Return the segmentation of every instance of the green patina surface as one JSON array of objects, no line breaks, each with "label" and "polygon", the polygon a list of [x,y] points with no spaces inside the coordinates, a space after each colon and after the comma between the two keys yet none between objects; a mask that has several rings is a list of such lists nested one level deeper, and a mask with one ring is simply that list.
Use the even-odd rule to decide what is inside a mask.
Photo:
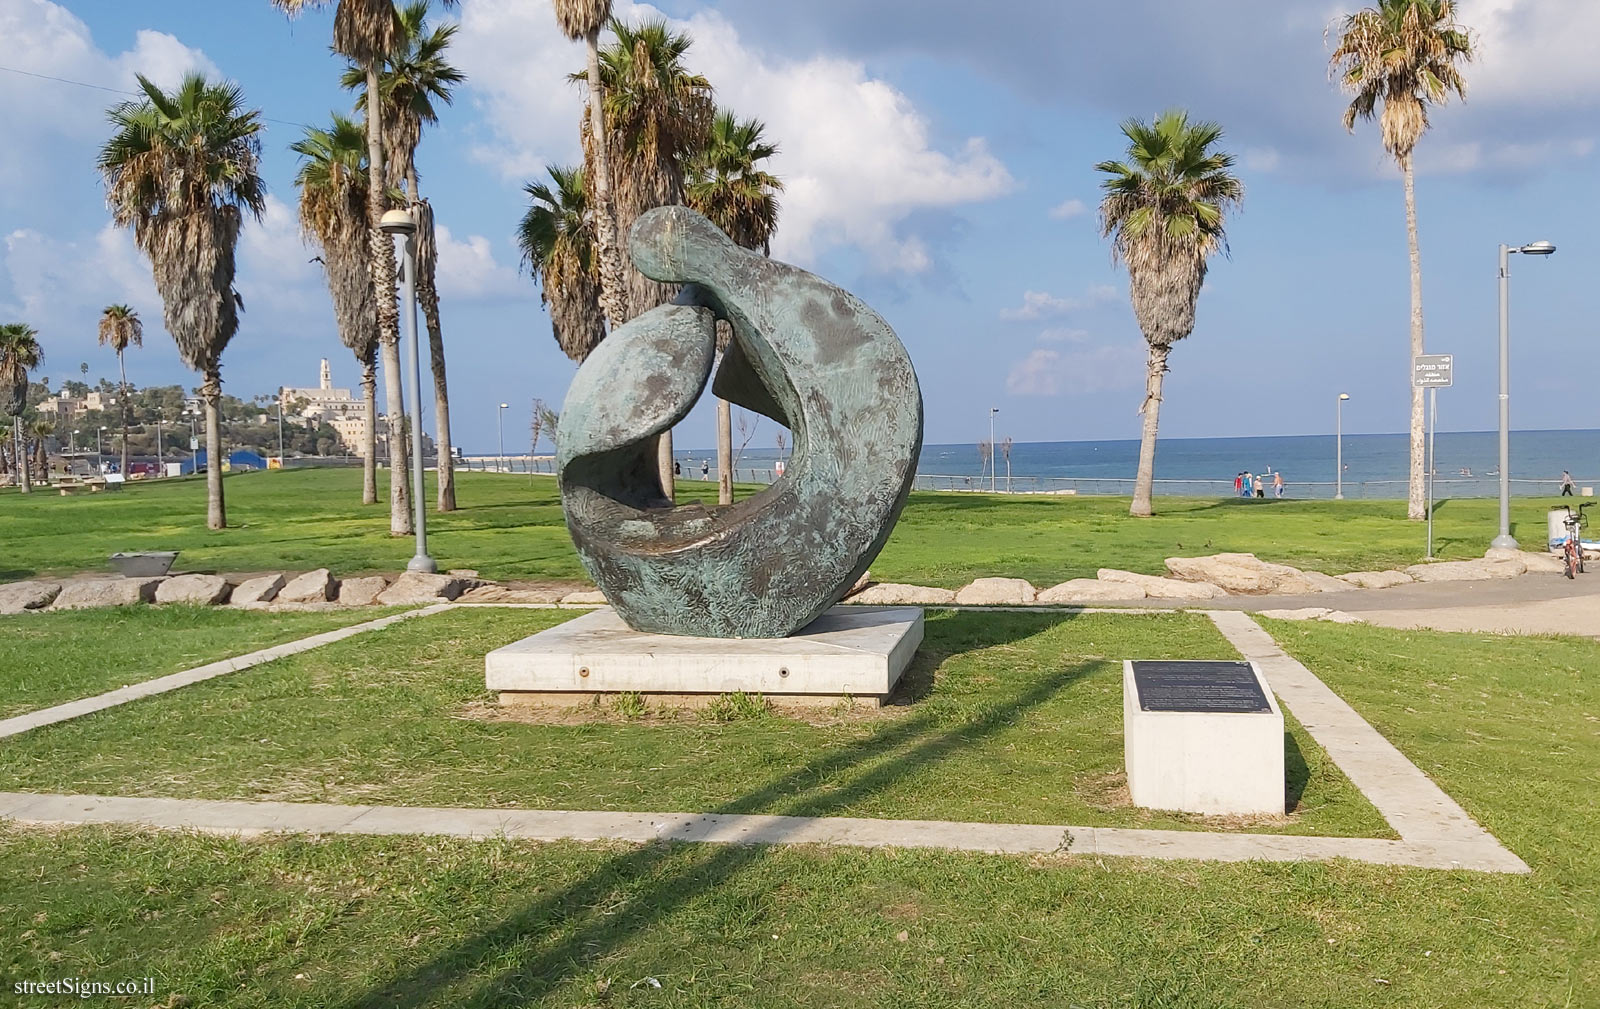
[{"label": "green patina surface", "polygon": [[[666,207],[639,218],[628,243],[639,270],[656,281],[688,284],[677,305],[659,307],[618,328],[579,368],[563,408],[558,464],[567,523],[584,566],[628,625],[643,631],[714,637],[782,637],[803,628],[841,598],[881,550],[908,496],[922,439],[923,413],[920,391],[908,354],[887,323],[858,299],[812,274],[736,246],[704,218],[682,207]],[[786,472],[773,485],[732,506],[712,508],[697,504],[676,508],[662,497],[654,466],[654,437],[686,417],[703,390],[715,352],[715,321],[728,321],[734,336],[716,377],[716,394],[790,427],[795,451]]]}]

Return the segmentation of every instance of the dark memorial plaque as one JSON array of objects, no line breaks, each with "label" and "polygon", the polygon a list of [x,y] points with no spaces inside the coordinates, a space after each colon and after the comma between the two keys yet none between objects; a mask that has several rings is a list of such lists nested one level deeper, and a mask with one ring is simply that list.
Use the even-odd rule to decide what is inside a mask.
[{"label": "dark memorial plaque", "polygon": [[1229,661],[1140,660],[1131,662],[1141,711],[1223,713],[1270,713],[1272,709],[1249,663]]}]

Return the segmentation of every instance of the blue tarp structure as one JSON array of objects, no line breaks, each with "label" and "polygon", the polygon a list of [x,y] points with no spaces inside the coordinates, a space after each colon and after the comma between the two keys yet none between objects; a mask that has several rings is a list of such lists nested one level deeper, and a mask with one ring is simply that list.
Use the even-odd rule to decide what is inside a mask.
[{"label": "blue tarp structure", "polygon": [[[268,467],[266,458],[254,452],[246,450],[236,450],[226,456],[229,470],[233,472],[255,470],[264,470]],[[202,469],[207,465],[207,453],[203,450],[198,452],[194,458],[183,462],[183,475],[195,474],[197,468]]]}]

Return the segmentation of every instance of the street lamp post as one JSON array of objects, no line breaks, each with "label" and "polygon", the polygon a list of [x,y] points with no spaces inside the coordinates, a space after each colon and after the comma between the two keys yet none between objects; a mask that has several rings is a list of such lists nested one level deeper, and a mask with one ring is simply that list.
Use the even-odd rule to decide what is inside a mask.
[{"label": "street lamp post", "polygon": [[992,406],[989,411],[989,463],[991,471],[991,493],[995,492],[996,488],[995,442],[994,419],[1000,408]]},{"label": "street lamp post", "polygon": [[[380,226],[387,235],[403,237],[404,272],[403,287],[409,363],[412,385],[412,472],[416,552],[407,565],[407,571],[434,573],[438,567],[426,551],[426,509],[424,499],[424,472],[421,407],[420,369],[417,326],[416,271],[416,217],[410,210],[388,210],[381,219]],[[402,415],[405,408],[402,401]]]},{"label": "street lamp post", "polygon": [[163,449],[163,418],[161,414],[156,414],[157,437],[155,445],[155,450],[157,470],[156,475],[158,479],[165,475],[165,467]]},{"label": "street lamp post", "polygon": [[1335,500],[1341,500],[1345,497],[1342,492],[1342,475],[1343,471],[1342,456],[1342,404],[1350,399],[1349,393],[1339,393],[1336,402],[1336,489]]},{"label": "street lamp post", "polygon": [[499,404],[497,414],[497,424],[499,451],[499,460],[497,472],[504,472],[505,468],[505,457],[503,441],[503,421],[504,411],[509,408],[507,403],[503,402]]},{"label": "street lamp post", "polygon": [[1519,549],[1519,545],[1510,533],[1509,518],[1510,475],[1509,466],[1509,255],[1515,253],[1528,255],[1547,256],[1556,252],[1556,247],[1548,241],[1539,241],[1520,247],[1499,245],[1499,533],[1491,542],[1491,548]]},{"label": "street lamp post", "polygon": [[280,398],[278,404],[278,417],[279,465],[281,470],[284,463],[284,441],[283,412],[282,399]]},{"label": "street lamp post", "polygon": [[103,434],[107,428],[103,425],[97,428],[96,437],[97,451],[96,468],[99,473],[104,474],[103,451]]}]

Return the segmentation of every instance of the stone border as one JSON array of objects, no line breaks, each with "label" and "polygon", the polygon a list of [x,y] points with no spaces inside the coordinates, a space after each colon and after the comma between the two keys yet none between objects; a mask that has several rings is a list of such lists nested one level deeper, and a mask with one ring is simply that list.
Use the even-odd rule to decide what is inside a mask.
[{"label": "stone border", "polygon": [[[384,806],[150,798],[36,793],[0,793],[0,818],[31,825],[125,824],[246,836],[273,833],[419,835],[593,841],[598,840],[895,847],[1020,854],[1089,854],[1098,856],[1221,861],[1301,861],[1343,858],[1375,864],[1527,874],[1530,867],[1474,821],[1457,803],[1244,612],[1199,610],[1244,657],[1259,664],[1276,693],[1341,769],[1401,836],[1401,840],[1071,826],[732,814],[660,813]],[[330,632],[0,721],[0,739],[265,663],[407,619],[468,607],[545,609],[589,608],[565,604],[511,603],[437,604]],[[1083,612],[1142,613],[1171,611],[1059,607]],[[1058,607],[980,607],[1033,612]]]},{"label": "stone border", "polygon": [[342,628],[119,688],[111,691],[29,712],[0,721],[0,739],[17,735],[36,728],[69,720],[146,697],[156,695],[306,651],[369,631],[381,629],[399,621],[446,611],[450,604],[437,604]]},{"label": "stone border", "polygon": [[1501,871],[1529,872],[1526,865],[1489,833],[1405,755],[1299,661],[1291,657],[1250,615],[1239,611],[1206,611],[1206,615],[1243,657],[1258,664],[1277,695],[1334,762],[1407,843],[1430,847],[1466,865],[1501,865]]},{"label": "stone border", "polygon": [[0,817],[29,826],[116,824],[246,837],[288,833],[317,835],[442,836],[476,839],[501,838],[541,841],[683,842],[746,845],[811,845],[875,848],[910,848],[1006,854],[1076,855],[1209,861],[1303,861],[1341,858],[1373,864],[1523,874],[1529,868],[1503,848],[1499,858],[1486,851],[1464,852],[1446,844],[1349,837],[1319,837],[1051,825],[736,814],[655,813],[320,804],[0,792]]}]

